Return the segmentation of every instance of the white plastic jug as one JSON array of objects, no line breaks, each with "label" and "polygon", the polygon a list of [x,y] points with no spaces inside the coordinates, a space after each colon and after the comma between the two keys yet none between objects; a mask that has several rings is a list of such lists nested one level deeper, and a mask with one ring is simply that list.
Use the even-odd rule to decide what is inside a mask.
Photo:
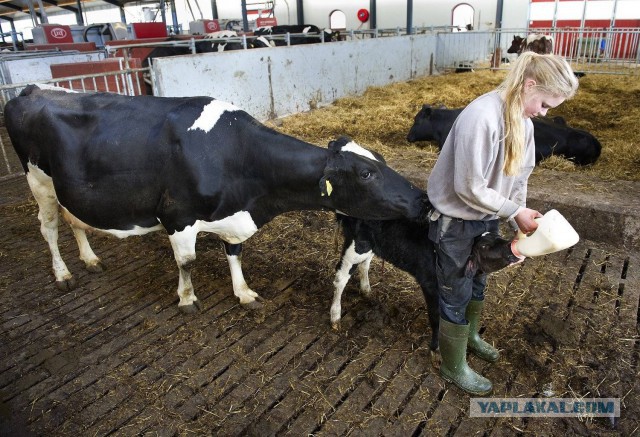
[{"label": "white plastic jug", "polygon": [[576,244],[579,240],[579,236],[566,219],[556,210],[552,209],[546,213],[543,217],[536,219],[538,223],[538,228],[529,236],[519,231],[515,248],[521,255],[528,257],[545,255],[568,248]]}]

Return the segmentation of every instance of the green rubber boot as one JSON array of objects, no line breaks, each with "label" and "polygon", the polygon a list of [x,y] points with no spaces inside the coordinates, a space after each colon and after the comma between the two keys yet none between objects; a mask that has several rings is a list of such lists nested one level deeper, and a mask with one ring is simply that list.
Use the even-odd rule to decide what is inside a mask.
[{"label": "green rubber boot", "polygon": [[449,382],[451,382],[466,392],[473,395],[484,395],[490,393],[492,389],[492,383],[488,380],[471,369],[468,365],[466,359],[466,352],[469,335],[469,325],[457,325],[440,318],[439,341],[442,362],[440,368],[440,373],[443,378]]},{"label": "green rubber boot", "polygon": [[483,340],[478,334],[480,317],[484,306],[484,300],[471,300],[467,306],[465,316],[469,323],[469,334],[468,349],[479,358],[489,362],[494,362],[498,360],[499,356],[499,351]]}]

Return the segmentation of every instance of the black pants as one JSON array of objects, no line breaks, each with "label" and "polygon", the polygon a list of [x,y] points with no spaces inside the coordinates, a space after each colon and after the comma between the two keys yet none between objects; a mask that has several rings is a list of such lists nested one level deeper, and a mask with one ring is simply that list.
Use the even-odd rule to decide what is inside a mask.
[{"label": "black pants", "polygon": [[431,221],[429,237],[435,244],[437,261],[436,268],[438,284],[440,315],[443,319],[456,324],[466,324],[465,314],[467,306],[470,300],[483,300],[487,274],[479,274],[472,278],[466,278],[465,273],[465,267],[469,258],[475,239],[486,232],[499,232],[499,220],[482,221],[464,220],[441,215],[436,221]]}]

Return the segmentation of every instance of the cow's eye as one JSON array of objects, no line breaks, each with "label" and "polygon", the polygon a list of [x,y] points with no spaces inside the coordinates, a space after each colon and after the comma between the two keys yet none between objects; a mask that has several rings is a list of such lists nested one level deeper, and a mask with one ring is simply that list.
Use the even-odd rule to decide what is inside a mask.
[{"label": "cow's eye", "polygon": [[363,179],[369,179],[371,176],[371,172],[368,170],[362,170],[360,174],[360,177]]}]

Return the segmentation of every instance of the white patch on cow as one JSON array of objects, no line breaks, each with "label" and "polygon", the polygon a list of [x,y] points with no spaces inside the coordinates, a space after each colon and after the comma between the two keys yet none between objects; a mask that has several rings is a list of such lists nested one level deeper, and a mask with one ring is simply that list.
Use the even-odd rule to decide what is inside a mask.
[{"label": "white patch on cow", "polygon": [[227,38],[234,37],[238,37],[237,32],[229,30],[225,30],[221,31],[218,31],[205,34],[204,38],[208,39]]},{"label": "white patch on cow", "polygon": [[275,42],[273,41],[269,41],[268,39],[263,36],[259,36],[256,40],[260,41],[264,44],[269,47],[275,47]]},{"label": "white patch on cow", "polygon": [[356,143],[352,141],[343,146],[341,150],[344,152],[351,152],[368,158],[375,161],[379,161],[372,153]]},{"label": "white patch on cow", "polygon": [[232,244],[238,244],[243,242],[252,236],[258,229],[249,212],[245,211],[240,211],[232,215],[221,220],[209,222],[200,220],[194,224],[198,231],[210,232],[216,234],[225,241]]},{"label": "white patch on cow", "polygon": [[222,116],[224,112],[229,112],[240,111],[240,108],[237,107],[230,103],[218,100],[214,100],[205,106],[199,116],[194,122],[192,126],[187,129],[192,130],[200,129],[208,133],[216,124]]},{"label": "white patch on cow", "polygon": [[144,235],[151,232],[159,231],[164,229],[163,225],[159,224],[152,227],[144,228],[146,227],[135,226],[129,230],[104,229],[94,228],[98,231],[104,232],[115,236],[119,238],[126,238],[132,236],[137,236]]},{"label": "white patch on cow", "polygon": [[179,306],[190,306],[198,299],[195,295],[191,279],[191,270],[186,266],[196,259],[195,246],[198,231],[196,227],[187,226],[183,231],[174,232],[169,238],[179,270],[179,282],[178,286]]},{"label": "white patch on cow", "polygon": [[52,256],[52,269],[58,283],[63,283],[72,280],[72,276],[62,258],[58,246],[58,226],[59,220],[57,195],[54,188],[52,179],[36,166],[28,162],[27,182],[39,206],[38,217],[41,223],[40,231],[47,242]]},{"label": "white patch on cow", "polygon": [[85,230],[91,230],[109,234],[117,237],[121,239],[133,236],[137,236],[144,235],[148,233],[163,230],[164,228],[158,220],[158,224],[152,227],[141,227],[136,225],[131,229],[127,230],[113,229],[105,229],[93,227],[87,224],[69,212],[67,208],[61,205],[63,216],[65,219],[72,227]]},{"label": "white patch on cow", "polygon": [[55,86],[53,85],[38,83],[40,84],[34,84],[36,87],[42,90],[47,90],[64,92],[69,93],[78,93],[78,92],[67,88]]},{"label": "white patch on cow", "polygon": [[550,41],[553,42],[553,37],[548,35],[536,34],[531,34],[527,36],[526,43],[528,44],[537,40],[539,40],[543,38],[545,38]]},{"label": "white patch on cow", "polygon": [[307,34],[311,28],[310,26],[306,27],[305,27],[302,32],[303,34]]}]

